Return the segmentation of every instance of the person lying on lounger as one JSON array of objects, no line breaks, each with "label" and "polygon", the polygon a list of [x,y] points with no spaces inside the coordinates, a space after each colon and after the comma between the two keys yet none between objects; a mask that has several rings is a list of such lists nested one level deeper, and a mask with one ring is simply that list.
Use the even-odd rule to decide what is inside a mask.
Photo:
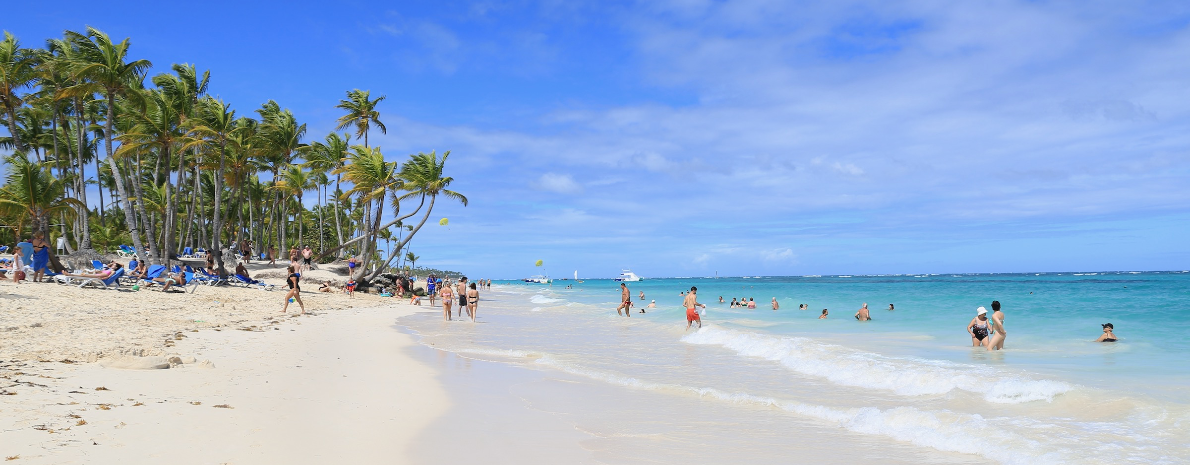
[{"label": "person lying on lounger", "polygon": [[174,274],[170,274],[165,277],[160,277],[153,280],[156,282],[164,283],[164,288],[163,286],[162,291],[168,291],[170,287],[175,285],[180,286],[185,285],[186,281],[184,275],[181,273]]},{"label": "person lying on lounger", "polygon": [[105,279],[111,276],[116,271],[123,267],[119,263],[115,263],[113,268],[108,268],[88,273],[89,272],[64,273],[63,276],[75,278],[88,278]]}]

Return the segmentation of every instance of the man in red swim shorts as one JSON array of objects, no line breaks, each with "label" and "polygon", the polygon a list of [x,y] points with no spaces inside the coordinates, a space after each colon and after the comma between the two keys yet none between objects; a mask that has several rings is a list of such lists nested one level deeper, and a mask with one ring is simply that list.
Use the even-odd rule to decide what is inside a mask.
[{"label": "man in red swim shorts", "polygon": [[683,305],[686,309],[686,314],[688,322],[687,329],[688,330],[694,321],[698,321],[698,328],[701,329],[701,319],[697,311],[697,307],[701,306],[705,308],[705,305],[698,303],[696,297],[697,287],[691,287],[690,292],[685,296]]}]

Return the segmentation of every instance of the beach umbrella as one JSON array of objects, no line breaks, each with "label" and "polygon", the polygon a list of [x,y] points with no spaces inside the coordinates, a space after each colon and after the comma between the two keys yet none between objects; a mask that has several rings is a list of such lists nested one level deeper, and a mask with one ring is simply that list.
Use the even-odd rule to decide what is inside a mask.
[{"label": "beach umbrella", "polygon": [[543,260],[540,260],[540,259],[536,261],[535,266],[540,267],[543,265]]},{"label": "beach umbrella", "polygon": [[443,217],[439,222],[439,225],[446,226],[448,223],[448,218]]}]

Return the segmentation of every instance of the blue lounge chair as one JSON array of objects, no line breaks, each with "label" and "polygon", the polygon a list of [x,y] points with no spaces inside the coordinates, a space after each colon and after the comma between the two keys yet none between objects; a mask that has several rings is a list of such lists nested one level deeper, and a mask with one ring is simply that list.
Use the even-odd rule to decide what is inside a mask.
[{"label": "blue lounge chair", "polygon": [[181,255],[181,258],[196,258],[196,257],[193,252],[193,248],[191,247],[184,247],[183,251]]},{"label": "blue lounge chair", "polygon": [[260,286],[264,290],[271,290],[276,286],[274,285],[268,284],[260,280],[255,280],[240,274],[236,274],[231,276],[237,283],[242,284],[248,287],[255,286]]},{"label": "blue lounge chair", "polygon": [[127,258],[135,256],[135,250],[129,246],[123,245],[119,245],[119,249],[115,252],[118,256],[123,258]]},{"label": "blue lounge chair", "polygon": [[104,264],[99,260],[92,260],[91,262],[93,269],[97,270],[101,270],[104,269]]},{"label": "blue lounge chair", "polygon": [[7,246],[0,246],[0,253],[5,253],[8,251],[9,247]]},{"label": "blue lounge chair", "polygon": [[82,278],[82,283],[78,286],[81,288],[92,285],[106,289],[114,289],[119,287],[119,279],[124,275],[125,269],[121,268],[106,279],[92,278]]},{"label": "blue lounge chair", "polygon": [[151,283],[155,279],[159,277],[166,269],[166,265],[153,265],[148,268],[146,273],[146,277],[141,279],[147,283]]}]

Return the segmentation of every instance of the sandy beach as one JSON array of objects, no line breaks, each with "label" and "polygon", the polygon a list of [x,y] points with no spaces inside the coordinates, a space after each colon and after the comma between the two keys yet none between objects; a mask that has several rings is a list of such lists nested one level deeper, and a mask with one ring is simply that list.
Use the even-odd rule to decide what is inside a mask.
[{"label": "sandy beach", "polygon": [[0,283],[0,365],[0,456],[22,463],[199,463],[323,463],[342,460],[367,464],[403,456],[409,438],[449,406],[434,378],[434,371],[401,352],[414,341],[391,326],[396,317],[420,308],[370,295],[304,292],[307,315],[299,315],[295,304],[287,314],[280,313],[282,292],[234,287],[199,287],[192,293],[86,289],[56,283]]}]

